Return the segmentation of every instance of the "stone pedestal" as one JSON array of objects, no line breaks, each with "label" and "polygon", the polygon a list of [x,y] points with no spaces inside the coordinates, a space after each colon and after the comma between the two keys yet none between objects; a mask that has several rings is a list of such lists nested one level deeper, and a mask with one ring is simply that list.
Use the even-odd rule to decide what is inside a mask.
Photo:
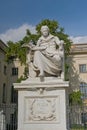
[{"label": "stone pedestal", "polygon": [[18,130],[67,130],[66,112],[66,90],[69,86],[69,83],[66,81],[61,81],[63,80],[56,78],[54,78],[50,77],[52,78],[39,79],[41,78],[30,79],[26,79],[28,80],[21,82],[23,83],[14,83],[14,88],[18,90]]}]

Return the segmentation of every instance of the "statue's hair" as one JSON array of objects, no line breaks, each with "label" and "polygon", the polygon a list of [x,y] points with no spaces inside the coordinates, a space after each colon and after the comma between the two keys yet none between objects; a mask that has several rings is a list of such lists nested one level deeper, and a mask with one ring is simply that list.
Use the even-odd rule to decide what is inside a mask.
[{"label": "statue's hair", "polygon": [[45,29],[49,31],[49,27],[46,25],[45,25],[41,27],[41,32]]}]

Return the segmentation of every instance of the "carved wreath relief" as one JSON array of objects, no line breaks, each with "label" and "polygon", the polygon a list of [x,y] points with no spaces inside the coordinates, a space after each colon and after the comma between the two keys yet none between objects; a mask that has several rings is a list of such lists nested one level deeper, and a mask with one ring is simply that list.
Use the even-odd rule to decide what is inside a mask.
[{"label": "carved wreath relief", "polygon": [[26,105],[27,110],[25,115],[27,119],[29,122],[36,121],[56,121],[56,100],[58,99],[54,98],[50,97],[51,98],[47,97],[43,98],[44,97],[40,98],[42,97],[34,97],[32,98],[26,98],[27,101],[25,107]]}]

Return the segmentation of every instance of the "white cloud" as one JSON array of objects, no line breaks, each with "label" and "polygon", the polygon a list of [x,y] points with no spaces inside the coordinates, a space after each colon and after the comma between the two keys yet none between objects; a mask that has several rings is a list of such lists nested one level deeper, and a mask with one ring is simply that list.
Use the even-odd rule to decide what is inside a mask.
[{"label": "white cloud", "polygon": [[6,42],[10,40],[11,41],[16,42],[22,39],[26,34],[26,29],[28,29],[32,32],[30,33],[35,33],[36,31],[35,32],[35,27],[31,25],[25,24],[23,24],[23,25],[15,29],[10,29],[5,32],[6,33],[0,34],[0,38],[3,42],[7,43]]},{"label": "white cloud", "polygon": [[[22,39],[26,34],[26,29],[28,29],[32,32],[30,33],[36,33],[35,28],[36,27],[28,24],[23,24],[23,25],[19,27],[14,29],[10,29],[5,32],[6,33],[0,34],[0,39],[5,43],[10,40],[11,41],[16,42]],[[76,44],[81,43],[87,43],[87,36],[80,36],[76,37],[71,36],[69,37],[73,42],[74,43],[78,43]]]},{"label": "white cloud", "polygon": [[87,36],[81,36],[75,37],[71,36],[70,38],[73,42],[75,44],[83,43],[87,43]]}]

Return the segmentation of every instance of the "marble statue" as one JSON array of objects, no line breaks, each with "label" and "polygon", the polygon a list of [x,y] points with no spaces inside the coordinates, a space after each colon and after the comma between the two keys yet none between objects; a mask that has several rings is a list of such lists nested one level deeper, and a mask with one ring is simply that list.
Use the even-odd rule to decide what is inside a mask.
[{"label": "marble statue", "polygon": [[29,50],[27,54],[27,62],[29,66],[29,77],[36,77],[40,76],[40,77],[44,76],[48,77],[53,76],[60,76],[60,78],[64,70],[63,71],[64,64],[63,66],[64,62],[64,51],[63,44],[64,44],[63,40],[59,40],[59,38],[58,37],[51,34],[50,34],[48,26],[46,26],[46,25],[41,27],[41,32],[42,36],[38,39],[37,44],[38,45],[34,46],[31,41],[28,45],[29,49]]}]

